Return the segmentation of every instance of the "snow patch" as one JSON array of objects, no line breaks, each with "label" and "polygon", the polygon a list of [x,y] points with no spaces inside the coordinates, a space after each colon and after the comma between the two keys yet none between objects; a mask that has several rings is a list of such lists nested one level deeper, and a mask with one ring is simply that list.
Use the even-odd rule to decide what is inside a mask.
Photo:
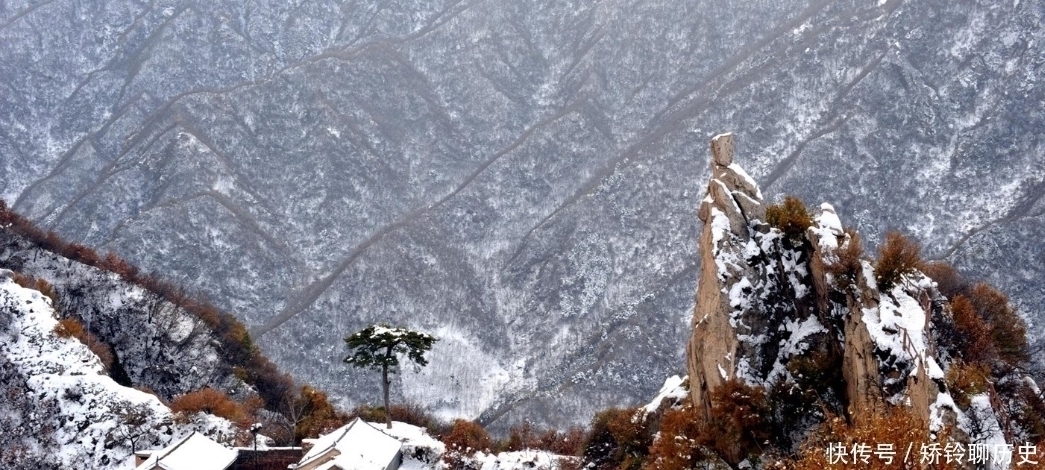
[{"label": "snow patch", "polygon": [[654,412],[660,407],[663,400],[665,399],[680,400],[685,398],[689,393],[682,385],[686,378],[675,375],[667,379],[655,398],[649,403],[642,407],[646,414]]}]

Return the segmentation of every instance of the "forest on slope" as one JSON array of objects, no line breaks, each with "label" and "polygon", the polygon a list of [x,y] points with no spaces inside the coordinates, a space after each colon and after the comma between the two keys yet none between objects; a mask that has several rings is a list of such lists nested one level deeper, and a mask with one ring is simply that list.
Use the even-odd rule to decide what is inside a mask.
[{"label": "forest on slope", "polygon": [[334,394],[345,405],[372,401],[376,379],[341,367],[341,337],[379,319],[409,325],[442,336],[433,365],[393,389],[410,401],[429,403],[442,415],[467,416],[505,425],[526,418],[563,426],[581,422],[603,407],[640,401],[680,368],[697,274],[696,217],[707,137],[728,128],[739,132],[750,172],[772,200],[787,192],[811,201],[828,200],[876,246],[887,229],[902,228],[924,243],[927,257],[947,260],[972,277],[989,280],[1010,294],[1041,345],[1045,163],[1042,75],[1045,11],[1031,1],[708,1],[626,0],[555,2],[501,0],[248,2],[181,0],[52,2],[27,0],[0,2],[0,197],[36,223],[70,240],[116,254],[214,300],[249,327],[258,346],[283,369]]}]

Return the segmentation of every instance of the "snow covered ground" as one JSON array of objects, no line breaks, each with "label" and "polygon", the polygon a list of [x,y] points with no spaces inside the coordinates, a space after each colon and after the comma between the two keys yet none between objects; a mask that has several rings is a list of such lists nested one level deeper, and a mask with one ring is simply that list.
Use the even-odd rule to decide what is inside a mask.
[{"label": "snow covered ground", "polygon": [[[445,445],[433,437],[423,428],[400,422],[393,422],[393,428],[389,430],[379,423],[374,423],[380,430],[401,440],[404,444],[403,451],[404,459],[400,470],[441,470],[446,467],[441,458],[446,449]],[[482,470],[547,470],[559,468],[564,461],[573,461],[575,457],[564,456],[541,450],[524,450],[512,452],[488,453],[479,452],[465,459],[467,467]]]},{"label": "snow covered ground", "polygon": [[[11,271],[0,270],[0,307],[4,323],[0,323],[0,355],[4,376],[0,386],[5,396],[18,399],[0,400],[0,416],[4,417],[0,426],[0,443],[9,449],[22,449],[21,453],[5,454],[2,464],[9,468],[37,465],[44,467],[111,469],[124,468],[132,452],[129,435],[142,434],[135,444],[137,449],[160,447],[195,430],[223,443],[233,438],[232,424],[226,420],[208,415],[197,415],[187,423],[176,423],[169,409],[151,394],[118,385],[104,373],[100,359],[76,339],[59,337],[54,331],[58,322],[50,299],[37,291],[19,286],[11,278]],[[140,426],[127,426],[118,416],[125,409],[141,409],[148,419]]]}]

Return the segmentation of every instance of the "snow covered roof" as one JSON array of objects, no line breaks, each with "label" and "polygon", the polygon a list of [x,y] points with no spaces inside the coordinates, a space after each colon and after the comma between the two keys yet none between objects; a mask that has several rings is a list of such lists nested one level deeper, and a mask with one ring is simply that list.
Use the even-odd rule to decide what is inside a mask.
[{"label": "snow covered roof", "polygon": [[193,432],[193,433],[163,449],[152,453],[151,457],[136,468],[136,470],[151,470],[155,469],[170,470],[223,470],[229,467],[235,460],[237,456],[237,451],[225,447],[203,435]]},{"label": "snow covered roof", "polygon": [[[384,470],[397,458],[402,446],[401,442],[358,418],[350,423],[328,434],[312,440],[314,444],[298,464],[299,468],[323,462],[323,465],[314,468],[325,470],[337,468],[344,470]],[[330,461],[322,462],[332,457]]]}]

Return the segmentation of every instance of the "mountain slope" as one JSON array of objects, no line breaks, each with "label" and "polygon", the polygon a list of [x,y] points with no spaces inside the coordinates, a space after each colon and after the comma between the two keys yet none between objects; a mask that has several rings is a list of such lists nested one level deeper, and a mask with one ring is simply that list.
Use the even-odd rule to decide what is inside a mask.
[{"label": "mountain slope", "polygon": [[743,130],[739,140],[756,160],[747,167],[771,199],[786,191],[810,200],[829,200],[874,243],[885,228],[904,228],[959,266],[1010,291],[1031,319],[1041,322],[1041,226],[1045,175],[1041,76],[1043,11],[1035,2],[941,1],[682,2],[621,0],[559,3],[492,1],[248,3],[156,0],[106,3],[8,2],[0,6],[0,88],[0,192],[15,208],[72,239],[111,250],[220,301],[252,327],[262,348],[282,367],[351,403],[376,399],[376,378],[343,368],[341,338],[374,321],[401,323],[443,336],[429,368],[392,389],[444,412],[499,422],[527,417],[557,424],[581,421],[603,407],[651,395],[660,379],[679,370],[698,267],[693,243],[706,137],[724,128]]},{"label": "mountain slope", "polygon": [[[125,468],[132,453],[132,442],[139,450],[168,444],[174,439],[196,430],[222,442],[232,442],[235,431],[230,421],[200,413],[191,420],[175,421],[172,412],[155,396],[132,388],[121,386],[105,374],[102,362],[86,345],[73,338],[61,336],[55,333],[58,322],[49,298],[37,291],[19,286],[12,280],[13,272],[0,270],[0,364],[0,391],[6,398],[0,404],[0,412],[4,417],[0,426],[0,462],[6,468],[49,468],[86,466],[99,469]],[[123,415],[138,410],[143,419],[132,426]]]}]

